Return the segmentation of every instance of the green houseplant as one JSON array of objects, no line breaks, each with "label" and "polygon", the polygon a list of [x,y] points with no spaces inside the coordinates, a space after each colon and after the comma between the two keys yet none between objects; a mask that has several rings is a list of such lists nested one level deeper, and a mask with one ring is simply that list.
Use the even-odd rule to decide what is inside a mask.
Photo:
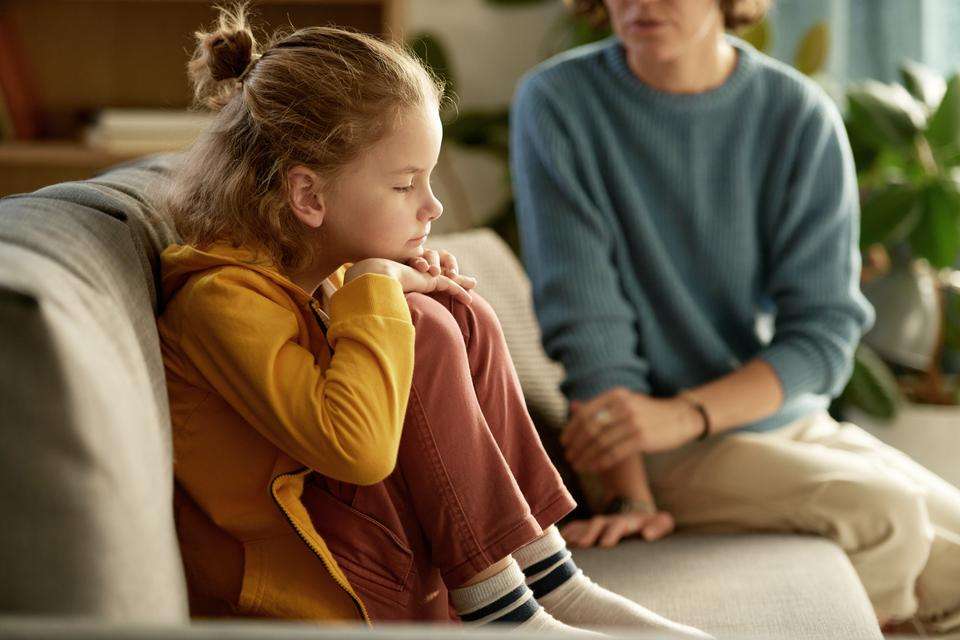
[{"label": "green houseplant", "polygon": [[877,324],[864,341],[900,369],[903,386],[913,400],[941,404],[957,403],[957,385],[942,374],[946,355],[957,348],[957,313],[949,311],[957,302],[950,290],[957,288],[955,268],[960,257],[960,74],[946,80],[920,64],[907,63],[901,68],[902,84],[868,81],[851,86],[847,93],[848,109],[846,124],[858,169],[862,203],[861,246],[868,264],[867,273],[879,273],[863,287],[877,309]]}]

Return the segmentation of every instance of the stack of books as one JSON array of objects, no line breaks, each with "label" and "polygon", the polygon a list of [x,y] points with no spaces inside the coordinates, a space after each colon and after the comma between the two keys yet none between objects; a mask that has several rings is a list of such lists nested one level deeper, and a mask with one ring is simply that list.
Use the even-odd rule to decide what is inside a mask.
[{"label": "stack of books", "polygon": [[181,150],[189,146],[212,121],[214,114],[170,109],[124,109],[108,108],[100,111],[94,123],[85,130],[84,137],[85,143],[90,147],[118,154],[131,155]]}]

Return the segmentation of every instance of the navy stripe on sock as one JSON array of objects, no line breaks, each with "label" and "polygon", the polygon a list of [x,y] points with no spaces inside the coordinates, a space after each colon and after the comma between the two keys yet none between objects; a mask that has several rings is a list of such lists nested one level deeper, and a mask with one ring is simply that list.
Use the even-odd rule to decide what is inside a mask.
[{"label": "navy stripe on sock", "polygon": [[499,624],[510,623],[517,625],[527,621],[536,613],[540,606],[532,596],[524,603],[508,613],[491,621],[491,623]]},{"label": "navy stripe on sock", "polygon": [[572,560],[568,560],[551,571],[546,575],[529,585],[534,594],[534,598],[539,598],[551,592],[571,578],[576,572],[577,568]]},{"label": "navy stripe on sock", "polygon": [[510,592],[491,603],[473,612],[459,615],[460,619],[465,622],[469,622],[481,619],[507,607],[520,599],[527,591],[526,585],[521,584]]},{"label": "navy stripe on sock", "polygon": [[563,549],[531,565],[523,570],[524,574],[529,577],[545,570],[554,564],[562,560],[570,555],[568,549]]}]

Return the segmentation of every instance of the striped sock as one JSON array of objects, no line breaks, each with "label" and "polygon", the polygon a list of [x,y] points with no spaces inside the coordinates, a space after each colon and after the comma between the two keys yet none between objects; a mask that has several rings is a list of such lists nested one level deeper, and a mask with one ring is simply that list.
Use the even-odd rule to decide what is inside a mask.
[{"label": "striped sock", "polygon": [[513,553],[526,578],[526,583],[543,609],[560,622],[579,628],[620,627],[635,630],[654,630],[670,632],[678,637],[703,639],[711,637],[696,629],[670,621],[626,598],[603,588],[592,581],[575,565],[564,540],[554,525],[545,530],[544,535]]},{"label": "striped sock", "polygon": [[548,595],[575,576],[580,571],[573,561],[565,542],[554,525],[545,530],[543,536],[514,552],[513,556],[519,564],[526,578],[526,582],[537,599]]},{"label": "striped sock", "polygon": [[583,633],[553,619],[536,601],[531,590],[526,586],[524,574],[512,559],[507,568],[491,577],[476,584],[450,590],[450,599],[459,617],[465,624],[473,626],[487,625],[492,623],[509,625],[518,629],[560,631]]}]

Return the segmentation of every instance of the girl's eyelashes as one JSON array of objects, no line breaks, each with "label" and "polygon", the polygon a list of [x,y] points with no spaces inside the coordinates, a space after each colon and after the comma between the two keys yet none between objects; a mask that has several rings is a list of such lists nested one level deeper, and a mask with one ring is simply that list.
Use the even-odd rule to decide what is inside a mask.
[{"label": "girl's eyelashes", "polygon": [[413,190],[415,186],[411,183],[412,184],[402,187],[394,187],[394,190],[401,193],[405,193]]}]

